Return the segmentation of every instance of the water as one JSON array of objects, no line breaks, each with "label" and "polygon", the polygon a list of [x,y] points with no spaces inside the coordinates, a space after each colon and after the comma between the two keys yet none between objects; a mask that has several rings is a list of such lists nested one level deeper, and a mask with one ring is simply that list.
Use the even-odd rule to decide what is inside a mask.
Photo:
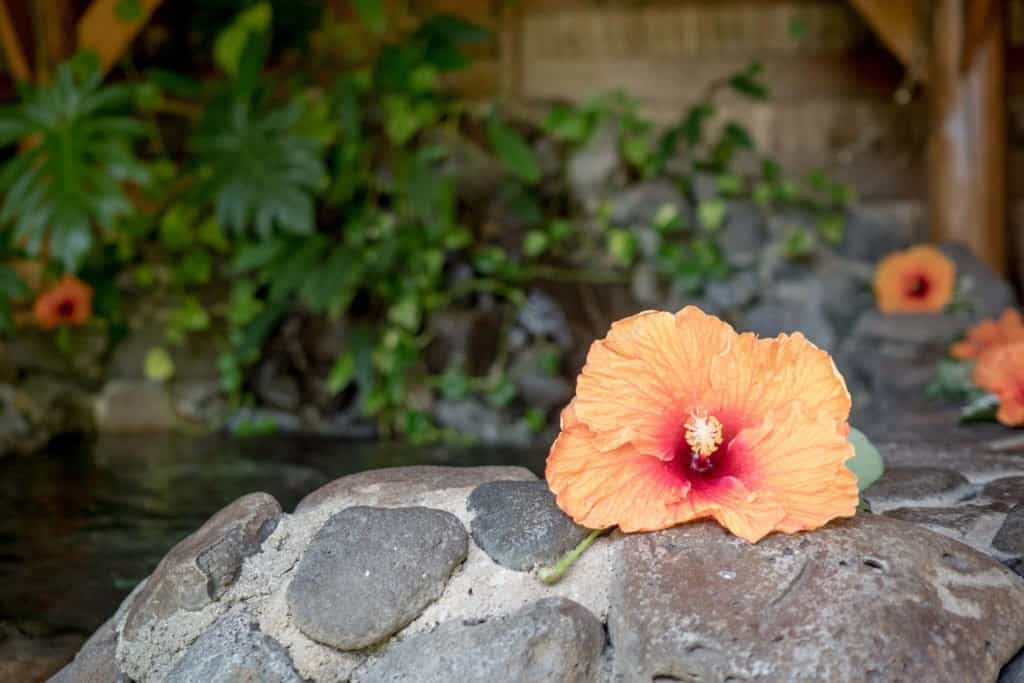
[{"label": "water", "polygon": [[418,448],[392,443],[351,443],[278,437],[242,440],[149,435],[136,437],[108,437],[91,446],[68,445],[43,454],[0,461],[0,622],[16,623],[22,631],[36,633],[91,632],[106,619],[135,584],[150,573],[166,551],[227,503],[251,491],[267,491],[289,511],[307,492],[339,476],[372,468],[414,464],[475,465],[520,464],[541,472],[544,452],[490,447],[458,448]]}]

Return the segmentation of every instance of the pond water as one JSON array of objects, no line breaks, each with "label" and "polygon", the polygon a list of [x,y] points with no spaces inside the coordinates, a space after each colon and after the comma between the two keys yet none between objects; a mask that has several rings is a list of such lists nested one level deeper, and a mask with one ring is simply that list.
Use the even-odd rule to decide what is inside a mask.
[{"label": "pond water", "polygon": [[88,446],[68,444],[45,453],[0,461],[0,622],[15,622],[22,630],[40,635],[67,632],[90,633],[106,619],[135,584],[150,573],[166,551],[224,505],[249,492],[265,491],[275,496],[287,512],[309,491],[339,476],[372,468],[415,464],[474,465],[519,464],[541,473],[545,453],[538,448],[530,451],[493,447],[415,447],[393,443],[359,443],[277,437],[237,440],[221,437],[148,436],[105,438]]}]

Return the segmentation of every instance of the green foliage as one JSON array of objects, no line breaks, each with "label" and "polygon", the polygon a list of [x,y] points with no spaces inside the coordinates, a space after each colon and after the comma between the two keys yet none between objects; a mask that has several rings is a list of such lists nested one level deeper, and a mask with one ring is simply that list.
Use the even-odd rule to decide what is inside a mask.
[{"label": "green foliage", "polygon": [[849,440],[854,449],[854,456],[845,463],[846,467],[857,476],[859,491],[863,492],[882,476],[884,472],[884,463],[877,449],[865,435],[854,427],[850,427]]},{"label": "green foliage", "polygon": [[0,188],[4,193],[0,222],[13,226],[13,242],[24,245],[29,256],[40,256],[46,249],[66,271],[77,271],[98,238],[97,230],[110,234],[120,218],[134,211],[125,189],[125,183],[146,183],[149,172],[134,156],[131,143],[147,129],[140,121],[125,115],[133,99],[127,86],[103,86],[96,63],[83,58],[59,66],[51,85],[29,89],[19,103],[0,111],[0,145],[9,146],[20,142],[24,148],[0,168]]},{"label": "green foliage", "polygon": [[982,394],[973,381],[973,373],[974,363],[948,359],[944,359],[937,365],[935,375],[925,390],[926,397],[939,400],[958,401],[969,400],[979,398]]}]

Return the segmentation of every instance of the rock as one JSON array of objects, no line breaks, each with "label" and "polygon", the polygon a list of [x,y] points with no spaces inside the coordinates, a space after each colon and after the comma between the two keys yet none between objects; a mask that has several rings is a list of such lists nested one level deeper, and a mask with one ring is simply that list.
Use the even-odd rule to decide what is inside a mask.
[{"label": "rock", "polygon": [[921,346],[937,344],[946,347],[966,330],[967,324],[961,317],[948,314],[886,314],[876,311],[870,311],[860,318],[853,332],[856,337],[886,342],[897,342],[917,346]]},{"label": "rock", "polygon": [[528,446],[533,440],[533,436],[526,424],[522,421],[514,420],[481,400],[473,398],[455,400],[449,399],[438,400],[433,407],[433,415],[441,426],[461,434],[470,436],[483,443],[522,446]]},{"label": "rock", "polygon": [[622,169],[622,162],[619,149],[619,132],[617,124],[605,122],[601,124],[592,134],[587,142],[571,154],[567,163],[567,172],[570,189],[577,201],[589,211],[596,209]]},{"label": "rock", "polygon": [[505,175],[504,171],[499,161],[470,139],[451,128],[435,127],[427,131],[426,135],[429,142],[440,145],[447,153],[439,169],[440,173],[454,180],[454,188],[461,198],[470,202],[485,202],[493,198]]},{"label": "rock", "polygon": [[185,380],[202,381],[219,380],[218,356],[220,349],[214,332],[188,334],[182,344],[168,345],[162,325],[150,323],[132,330],[115,345],[106,366],[105,378],[109,379],[146,380],[145,361],[147,356],[154,348],[161,348],[170,355],[174,368],[173,381]]},{"label": "rock", "polygon": [[989,505],[966,504],[953,507],[905,507],[893,509],[885,512],[885,516],[920,525],[937,533],[954,539],[971,546],[980,552],[989,553],[990,541],[1006,515],[997,507]]},{"label": "rock", "polygon": [[953,470],[934,467],[893,467],[887,469],[879,480],[864,492],[863,496],[870,504],[873,511],[878,512],[887,509],[915,504],[936,505],[949,505],[965,498],[972,492],[969,482],[964,476]]},{"label": "rock", "polygon": [[476,488],[468,499],[467,507],[474,516],[471,523],[471,530],[474,541],[498,564],[519,571],[528,571],[539,565],[550,564],[575,547],[590,531],[577,525],[556,505],[554,496],[543,481],[497,481],[483,484]]},{"label": "rock", "polygon": [[992,544],[997,551],[1019,557],[1024,555],[1024,503],[1018,503],[1007,515],[1005,520],[993,539]]},{"label": "rock", "polygon": [[546,411],[566,405],[573,396],[574,387],[566,378],[542,366],[545,356],[552,355],[557,359],[561,356],[559,350],[548,345],[539,345],[526,349],[518,354],[509,368],[509,376],[523,400],[531,407]]},{"label": "rock", "polygon": [[765,245],[766,231],[761,211],[752,201],[729,201],[726,220],[716,239],[727,262],[734,268],[748,268],[754,265]]},{"label": "rock", "polygon": [[736,312],[753,302],[759,292],[760,284],[756,275],[751,271],[740,271],[724,281],[713,281],[705,286],[704,293],[708,301],[717,309],[730,312]]},{"label": "rock", "polygon": [[858,205],[847,212],[844,238],[837,251],[844,257],[865,262],[875,263],[891,252],[905,249],[926,238],[927,225],[920,202],[877,202],[871,205]]},{"label": "rock", "polygon": [[73,661],[68,664],[50,680],[50,683],[128,683],[128,678],[118,668],[115,658],[117,640],[116,625],[116,618],[111,618],[106,622],[88,639],[75,656]]},{"label": "rock", "polygon": [[660,304],[663,296],[657,271],[654,267],[646,263],[639,263],[633,269],[630,284],[630,292],[633,298],[640,304],[653,306]]},{"label": "rock", "polygon": [[178,611],[197,611],[219,599],[238,576],[243,560],[259,551],[264,540],[274,531],[281,514],[280,504],[270,494],[254,493],[240,498],[218,512],[199,529],[172,548],[159,564],[127,613],[122,633],[126,640],[137,640],[156,623]]},{"label": "rock", "polygon": [[835,682],[935,680],[937,671],[948,681],[993,680],[1000,667],[1024,644],[1024,582],[1001,565],[953,541],[906,523],[864,514],[800,536],[772,535],[754,545],[728,535],[714,523],[698,523],[656,533],[625,536],[617,567],[621,577],[614,582],[608,619],[610,639],[614,646],[613,680],[760,681],[817,680]]},{"label": "rock", "polygon": [[994,502],[1011,506],[1024,502],[1024,476],[1017,476],[998,479],[987,484],[981,493],[981,497],[990,500]]},{"label": "rock", "polygon": [[508,466],[459,467],[437,466],[408,466],[365,471],[339,478],[310,493],[299,502],[295,510],[296,514],[304,513],[326,504],[345,505],[354,505],[372,498],[374,505],[400,505],[411,497],[426,493],[476,487],[487,482],[501,480],[534,481],[537,477],[525,468]]},{"label": "rock", "polygon": [[1017,306],[1016,298],[1008,282],[996,274],[964,245],[957,243],[947,242],[940,245],[941,250],[956,263],[958,283],[964,293],[964,297],[970,306],[969,316],[972,323],[982,319],[998,317],[1005,308]]},{"label": "rock", "polygon": [[97,430],[103,433],[120,434],[173,431],[181,424],[175,411],[170,391],[166,386],[147,380],[114,379],[107,382],[95,400],[94,408]]},{"label": "rock", "polygon": [[431,316],[429,322],[432,340],[425,353],[426,364],[434,372],[441,373],[453,364],[460,365],[470,376],[484,375],[490,368],[496,356],[499,344],[500,319],[493,311],[481,310],[448,310]]},{"label": "rock", "polygon": [[241,611],[235,611],[220,618],[215,624],[188,647],[166,679],[167,683],[234,683],[239,682],[264,683],[302,683],[302,679],[295,670],[285,648],[279,643],[261,632],[257,623],[252,617]]},{"label": "rock", "polygon": [[285,411],[295,411],[301,406],[303,399],[301,388],[298,379],[293,375],[287,358],[280,354],[273,354],[261,362],[255,374],[254,387],[257,398],[264,404],[274,409]]},{"label": "rock", "polygon": [[827,317],[842,337],[849,334],[854,328],[860,317],[867,311],[873,308],[875,302],[871,284],[873,275],[872,270],[838,258],[827,258],[815,270],[824,311]]},{"label": "rock", "polygon": [[34,374],[23,380],[19,386],[0,385],[0,457],[11,454],[24,455],[40,450],[57,437],[68,435],[89,435],[95,431],[92,412],[86,395],[75,384],[44,374]]},{"label": "rock", "polygon": [[825,315],[819,285],[809,280],[800,282],[782,283],[776,286],[770,297],[755,306],[747,313],[742,322],[742,327],[763,337],[772,337],[782,333],[802,332],[809,340],[818,346],[827,350],[835,349],[836,342],[836,332]]},{"label": "rock", "polygon": [[383,655],[352,678],[357,683],[446,683],[454,681],[470,683],[490,683],[494,681],[513,683],[532,683],[546,681],[565,683],[589,683],[597,680],[604,635],[600,622],[579,603],[561,598],[545,598],[507,616],[478,622],[446,622],[433,631],[404,640],[388,648]]},{"label": "rock", "polygon": [[466,557],[468,537],[460,521],[452,514],[426,508],[393,508],[351,507],[334,514],[315,535],[300,562],[287,591],[287,600],[293,618],[300,631],[313,640],[343,650],[360,649],[378,643],[411,622],[428,605],[440,596],[451,573]]},{"label": "rock", "polygon": [[104,376],[102,359],[109,345],[109,337],[105,324],[95,321],[88,325],[69,329],[71,354],[63,351],[56,341],[57,335],[47,331],[36,329],[19,329],[17,334],[9,338],[6,351],[9,355],[8,361],[22,374],[43,374],[61,378],[66,382],[92,386]]},{"label": "rock", "polygon": [[532,337],[553,342],[563,349],[567,349],[572,346],[573,340],[565,313],[556,301],[540,290],[533,290],[529,294],[518,315],[517,324],[527,331]]},{"label": "rock", "polygon": [[863,425],[879,450],[887,467],[936,467],[957,471],[973,483],[986,483],[999,478],[1024,475],[1024,458],[1012,454],[988,452],[984,443],[972,430],[957,429],[951,419],[945,427],[935,426],[928,431],[905,434],[896,432],[894,427],[873,434],[871,424]]}]

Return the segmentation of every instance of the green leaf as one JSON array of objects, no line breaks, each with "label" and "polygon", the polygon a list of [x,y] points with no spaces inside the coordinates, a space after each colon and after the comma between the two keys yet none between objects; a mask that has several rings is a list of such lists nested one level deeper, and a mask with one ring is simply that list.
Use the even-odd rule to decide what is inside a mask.
[{"label": "green leaf", "polygon": [[960,419],[960,423],[987,422],[991,422],[996,420],[996,416],[999,406],[999,401],[998,397],[992,394],[985,394],[973,400],[962,409]]},{"label": "green leaf", "polygon": [[698,221],[701,227],[708,232],[715,232],[720,229],[724,223],[727,213],[727,205],[725,201],[719,198],[715,198],[699,202],[697,209],[697,215]]},{"label": "green leaf", "polygon": [[845,466],[857,476],[859,491],[864,491],[882,476],[884,469],[884,463],[878,450],[862,432],[851,426],[848,439],[854,448],[854,456],[845,462]]},{"label": "green leaf", "polygon": [[438,380],[438,387],[443,397],[450,400],[459,400],[468,396],[470,392],[471,387],[469,378],[466,374],[461,365],[454,363],[448,367]]},{"label": "green leaf", "polygon": [[329,394],[333,396],[341,392],[353,379],[355,375],[355,359],[351,350],[347,350],[337,358],[328,376],[327,387]]},{"label": "green leaf", "polygon": [[272,17],[272,8],[270,2],[260,2],[239,13],[231,24],[224,29],[215,39],[214,48],[214,61],[224,72],[231,76],[236,76],[239,72],[244,52],[248,43],[252,37],[266,33],[270,28]]},{"label": "green leaf", "polygon": [[832,245],[836,245],[841,244],[845,236],[846,224],[845,218],[842,214],[835,212],[825,212],[818,215],[816,222],[816,227],[819,235],[828,243]]},{"label": "green leaf", "polygon": [[132,23],[137,21],[142,18],[143,10],[141,0],[119,0],[115,6],[114,11],[116,17],[123,22]]},{"label": "green leaf", "polygon": [[739,93],[755,99],[764,99],[768,93],[767,87],[759,80],[762,74],[763,68],[759,62],[754,62],[743,71],[730,78],[729,83],[732,89]]},{"label": "green leaf", "polygon": [[545,131],[557,139],[576,145],[583,144],[590,136],[593,126],[593,118],[586,113],[573,107],[562,105],[557,105],[552,108],[547,117],[544,124]]},{"label": "green leaf", "polygon": [[714,116],[715,112],[715,108],[709,103],[704,102],[691,107],[681,124],[681,129],[684,136],[688,143],[693,146],[699,143],[703,137],[704,123]]},{"label": "green leaf", "polygon": [[513,401],[517,394],[516,388],[513,382],[506,376],[502,376],[496,385],[488,394],[488,401],[494,406],[500,408],[506,407]]},{"label": "green leaf", "polygon": [[530,258],[536,258],[542,255],[548,248],[550,244],[550,240],[548,234],[540,230],[532,230],[527,233],[523,243],[523,250],[526,256]]},{"label": "green leaf", "polygon": [[379,35],[385,32],[387,28],[387,18],[383,0],[354,0],[355,7],[361,21],[373,32]]},{"label": "green leaf", "polygon": [[532,149],[521,135],[503,122],[496,116],[492,116],[489,120],[487,126],[487,135],[491,147],[506,170],[523,182],[529,185],[537,183],[541,177],[541,170]]},{"label": "green leaf", "polygon": [[631,231],[622,229],[613,229],[608,232],[608,250],[611,255],[620,265],[628,267],[632,264],[635,259],[638,247],[636,238]]},{"label": "green leaf", "polygon": [[925,389],[926,398],[956,401],[977,398],[978,390],[973,380],[974,363],[948,359],[944,359],[937,365],[935,375]]},{"label": "green leaf", "polygon": [[21,299],[29,294],[29,289],[21,280],[13,269],[0,265],[0,299],[13,300]]},{"label": "green leaf", "polygon": [[171,379],[175,372],[175,365],[171,356],[166,349],[160,347],[156,347],[149,350],[145,356],[144,365],[144,373],[146,378],[151,381],[163,383]]},{"label": "green leaf", "polygon": [[800,227],[791,227],[784,236],[782,245],[784,255],[790,259],[799,259],[808,256],[814,251],[815,245],[814,239],[811,234],[807,229]]}]

